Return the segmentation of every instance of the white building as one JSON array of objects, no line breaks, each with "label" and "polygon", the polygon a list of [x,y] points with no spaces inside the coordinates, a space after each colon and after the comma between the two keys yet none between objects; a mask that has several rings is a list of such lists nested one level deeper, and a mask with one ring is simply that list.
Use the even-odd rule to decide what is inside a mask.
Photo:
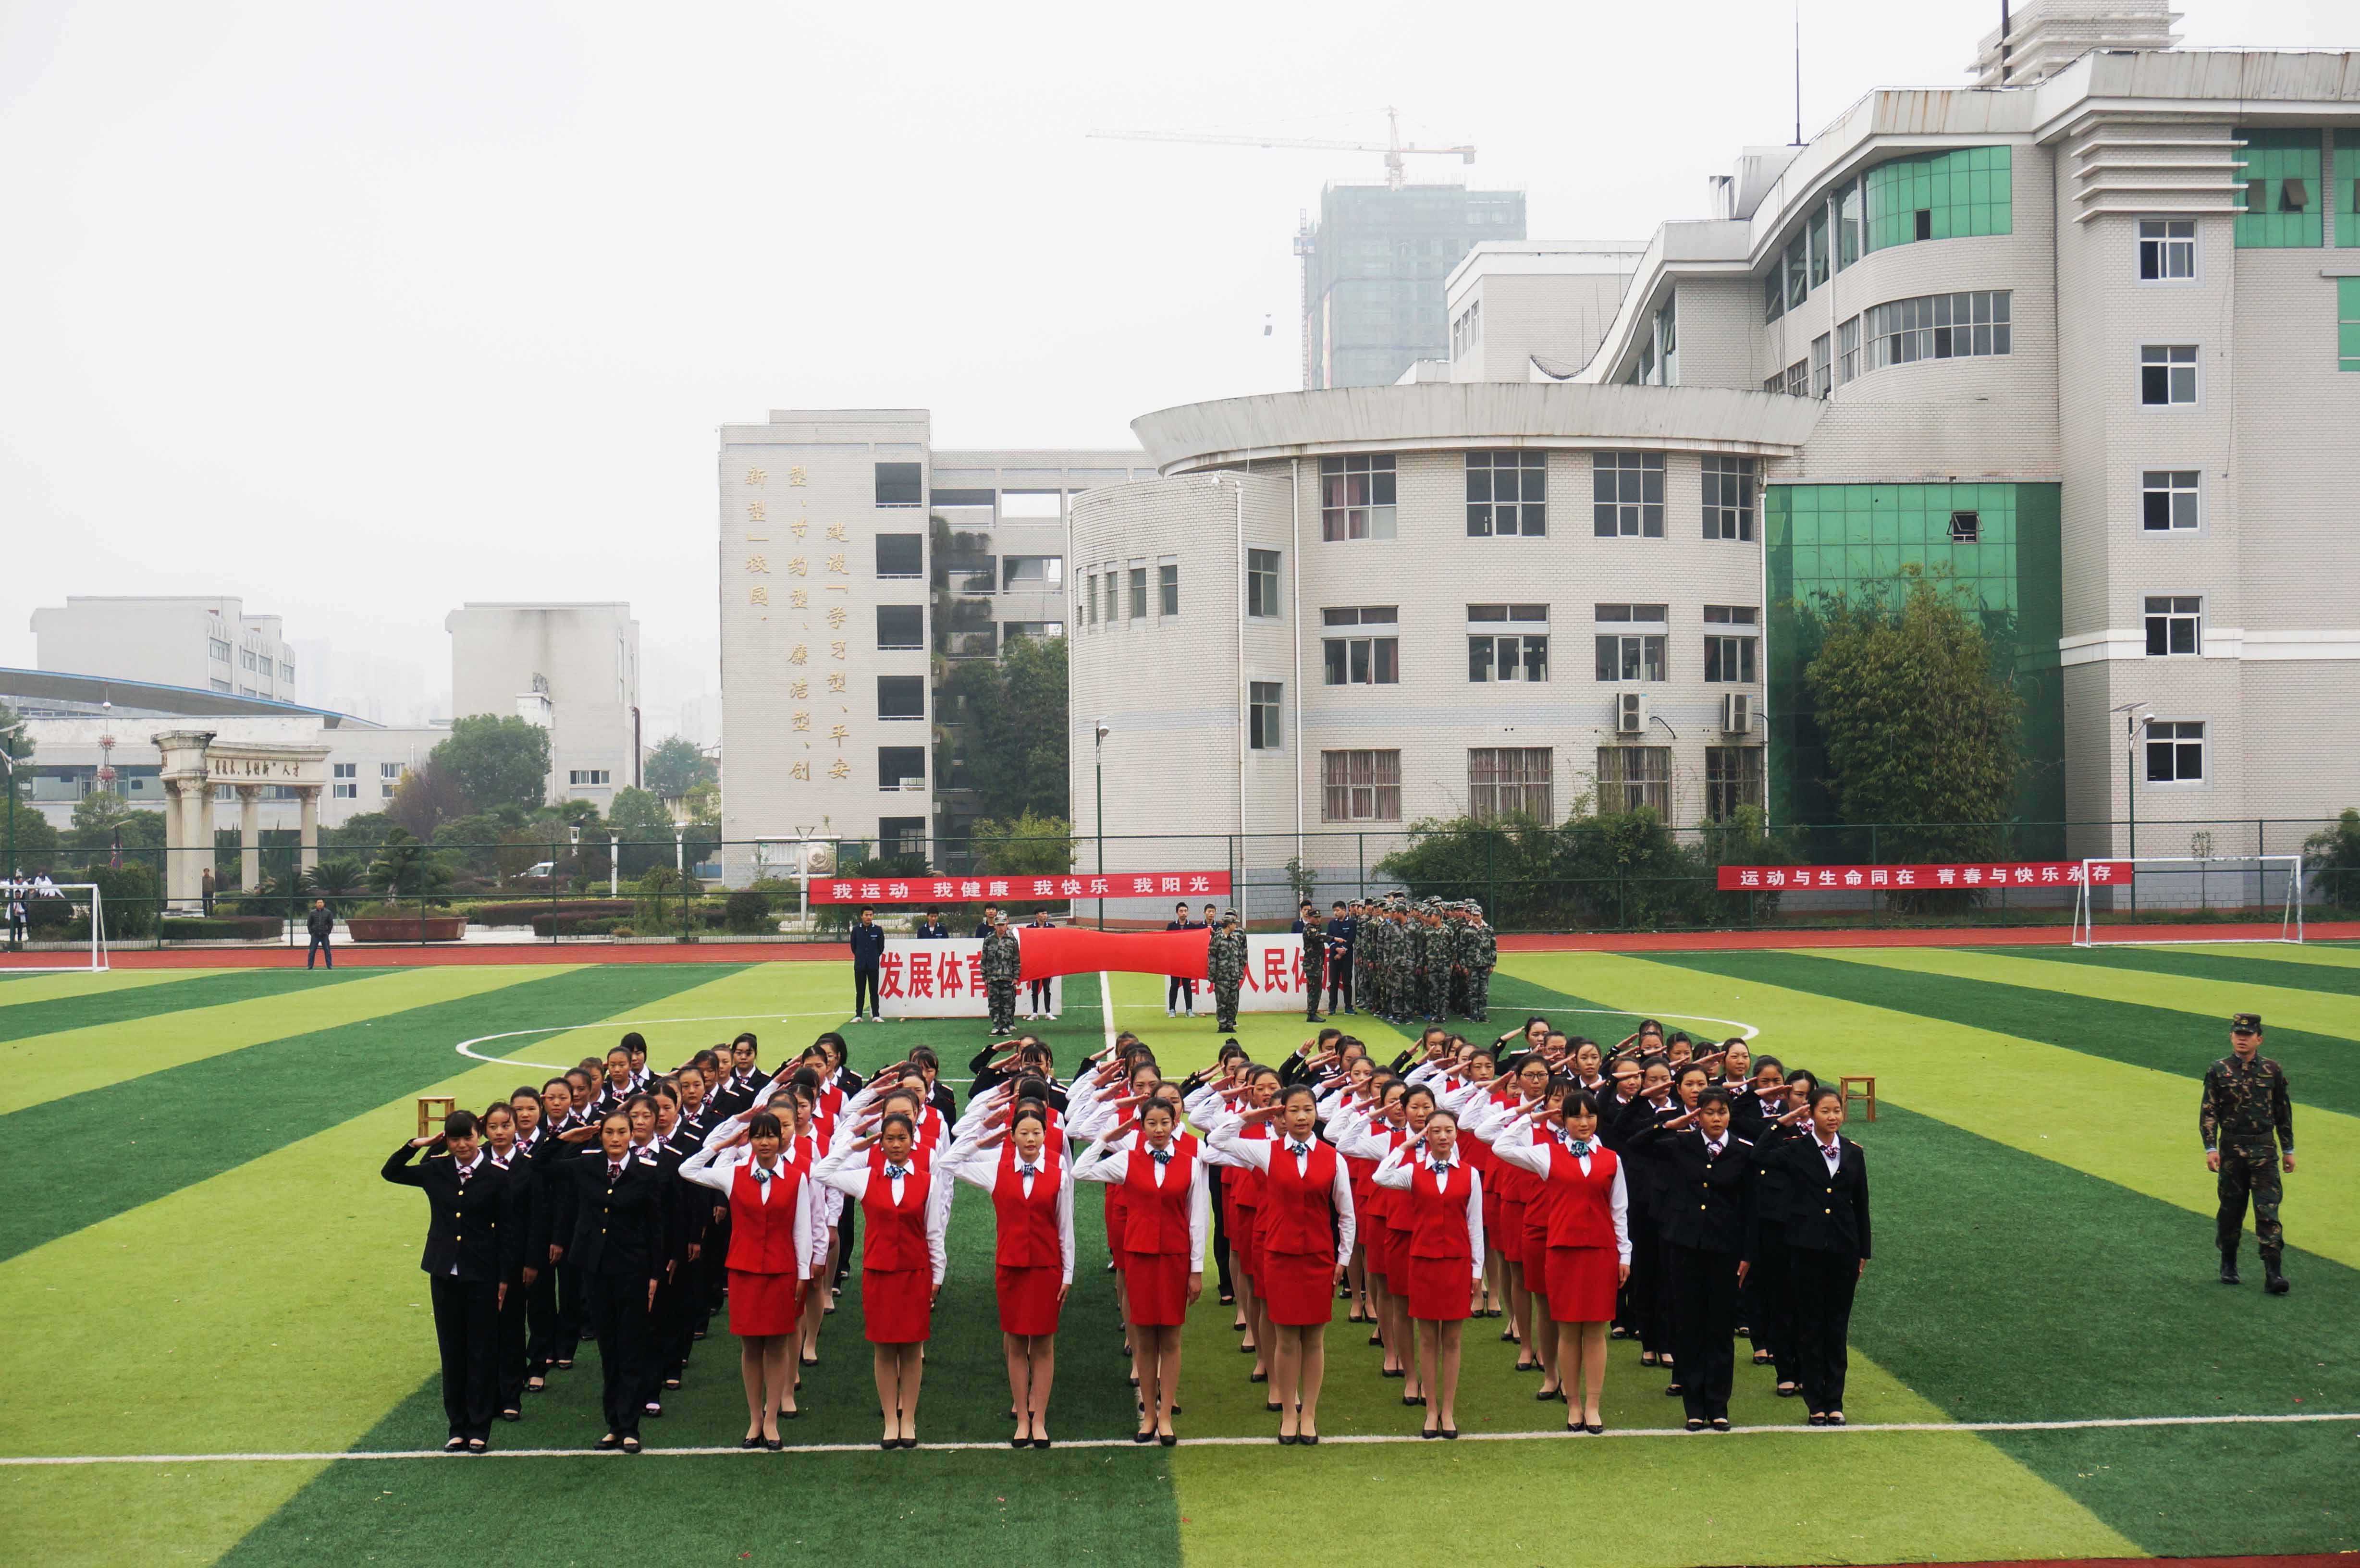
[{"label": "white building", "polygon": [[241,599],[230,596],[69,596],[63,606],[36,609],[30,626],[37,637],[37,667],[44,670],[95,675],[286,702],[295,702],[300,672],[293,648],[284,638],[279,615],[246,615]]},{"label": "white building", "polygon": [[548,800],[580,799],[606,809],[616,789],[639,786],[644,751],[657,737],[642,736],[639,700],[639,630],[627,603],[549,604],[467,603],[445,617],[453,640],[453,713],[461,717],[480,714],[523,717],[550,731],[552,764]]},{"label": "white building", "polygon": [[[754,877],[758,861],[785,866],[802,837],[869,843],[885,854],[934,854],[937,839],[960,839],[973,809],[958,778],[958,716],[937,707],[936,687],[960,661],[995,658],[1009,637],[1062,636],[1066,629],[1066,515],[1074,495],[1151,474],[1138,452],[937,451],[926,410],[772,410],[768,423],[723,427],[719,456],[724,861],[733,883]],[[936,777],[937,739],[950,777]]]}]

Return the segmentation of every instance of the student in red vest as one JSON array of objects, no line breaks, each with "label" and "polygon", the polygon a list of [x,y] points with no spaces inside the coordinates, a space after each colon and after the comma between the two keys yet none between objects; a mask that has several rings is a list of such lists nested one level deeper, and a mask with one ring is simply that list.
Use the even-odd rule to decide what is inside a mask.
[{"label": "student in red vest", "polygon": [[946,1267],[945,1242],[952,1185],[916,1146],[916,1123],[909,1113],[894,1109],[884,1116],[874,1135],[855,1138],[825,1158],[814,1171],[814,1178],[859,1201],[863,1234],[860,1290],[865,1334],[872,1345],[873,1369],[885,1425],[880,1449],[913,1449],[924,1345],[931,1334],[931,1311],[940,1291]]},{"label": "student in red vest", "polygon": [[[1349,1171],[1337,1149],[1317,1138],[1317,1096],[1311,1083],[1297,1083],[1284,1090],[1277,1103],[1215,1121],[1206,1135],[1213,1148],[1258,1171],[1264,1182],[1257,1247],[1262,1258],[1264,1306],[1273,1339],[1271,1348],[1272,1390],[1265,1408],[1280,1412],[1280,1444],[1317,1443],[1317,1404],[1324,1377],[1326,1333],[1356,1236],[1356,1217]],[[1276,1121],[1276,1137],[1244,1137],[1250,1124],[1270,1125]]]},{"label": "student in red vest", "polygon": [[1608,1333],[1620,1287],[1629,1279],[1631,1258],[1627,1186],[1620,1160],[1598,1139],[1600,1103],[1590,1091],[1577,1088],[1563,1096],[1557,1130],[1547,1128],[1547,1106],[1525,1102],[1520,1117],[1493,1142],[1493,1155],[1536,1178],[1550,1194],[1546,1236],[1541,1264],[1546,1309],[1557,1340],[1557,1364],[1568,1409],[1567,1429],[1595,1434],[1604,1432],[1601,1410]]},{"label": "student in red vest", "polygon": [[[812,1222],[812,1192],[802,1166],[783,1154],[789,1141],[779,1116],[764,1109],[746,1112],[739,1122],[683,1164],[679,1175],[725,1195],[730,1209],[727,1259],[729,1325],[741,1339],[741,1370],[749,1412],[749,1431],[740,1446],[781,1450],[780,1417],[794,1418],[792,1355],[799,1338],[803,1290],[812,1272],[814,1228]],[[817,1232],[822,1258],[825,1245],[824,1229]]]},{"label": "student in red vest", "polygon": [[1087,1148],[1075,1164],[1075,1178],[1117,1186],[1125,1193],[1125,1269],[1131,1338],[1139,1369],[1142,1426],[1133,1442],[1176,1444],[1172,1418],[1181,1359],[1181,1335],[1188,1307],[1202,1295],[1202,1258],[1210,1214],[1205,1163],[1194,1141],[1177,1135],[1177,1113],[1158,1086],[1157,1095],[1140,1107],[1137,1122],[1127,1121]]},{"label": "student in red vest", "polygon": [[1460,1367],[1462,1330],[1485,1258],[1481,1177],[1462,1156],[1455,1113],[1438,1107],[1425,1117],[1420,1138],[1393,1147],[1374,1172],[1372,1182],[1397,1194],[1398,1210],[1410,1220],[1405,1275],[1407,1316],[1426,1329],[1417,1339],[1421,1380],[1428,1394],[1421,1437],[1456,1440],[1455,1399]]},{"label": "student in red vest", "polygon": [[1007,1124],[980,1133],[973,1142],[955,1143],[940,1169],[990,1193],[996,1215],[996,1292],[1012,1403],[1018,1424],[1011,1447],[1049,1448],[1045,1417],[1054,1375],[1055,1339],[1065,1301],[1072,1286],[1075,1249],[1072,1168],[1061,1142],[1051,1139],[1048,1110],[1038,1099],[1018,1101]]},{"label": "student in red vest", "polygon": [[[1415,1370],[1415,1350],[1406,1312],[1407,1259],[1398,1252],[1399,1233],[1393,1224],[1395,1193],[1374,1186],[1373,1171],[1385,1157],[1411,1138],[1404,1107],[1408,1086],[1397,1076],[1380,1071],[1371,1081],[1371,1100],[1342,1104],[1329,1118],[1328,1133],[1343,1154],[1369,1161],[1371,1181],[1367,1201],[1355,1213],[1366,1255],[1366,1270],[1377,1326],[1370,1343],[1383,1347],[1382,1377],[1407,1379]],[[1415,1397],[1404,1391],[1404,1403],[1415,1403]]]}]

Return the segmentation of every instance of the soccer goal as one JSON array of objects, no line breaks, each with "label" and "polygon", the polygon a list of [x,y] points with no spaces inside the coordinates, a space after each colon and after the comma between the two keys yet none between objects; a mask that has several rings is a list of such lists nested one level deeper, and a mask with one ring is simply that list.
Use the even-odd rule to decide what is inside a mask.
[{"label": "soccer goal", "polygon": [[[2072,942],[2077,947],[2123,946],[2303,941],[2303,862],[2300,855],[2264,855],[2217,858],[2177,857],[2106,858],[2082,861],[2077,892]],[[2211,936],[2188,927],[2159,927],[2185,934],[2096,938],[2099,913],[2094,896],[2103,890],[2113,897],[2106,919],[2123,928],[2134,925],[2131,916],[2139,911],[2244,911],[2255,924],[2277,920],[2277,936]]]},{"label": "soccer goal", "polygon": [[[43,927],[31,924],[44,904],[61,898],[86,910],[87,955],[68,962],[26,964],[11,963],[0,969],[0,974],[103,972],[111,968],[104,936],[103,900],[99,887],[93,884],[57,884],[36,892],[29,884],[1,897],[21,900],[27,919],[23,936],[36,941]],[[34,955],[44,958],[65,959],[71,955],[61,952]]]}]

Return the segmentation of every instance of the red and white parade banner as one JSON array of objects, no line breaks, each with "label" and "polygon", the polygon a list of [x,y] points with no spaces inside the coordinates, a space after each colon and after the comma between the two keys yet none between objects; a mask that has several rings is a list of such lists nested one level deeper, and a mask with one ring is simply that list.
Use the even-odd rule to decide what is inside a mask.
[{"label": "red and white parade banner", "polygon": [[[878,1009],[887,1018],[984,1018],[989,1016],[987,990],[982,973],[981,939],[967,938],[924,940],[889,938],[880,964]],[[1050,1011],[1062,1010],[1062,981],[1050,979]],[[1031,1011],[1029,986],[1020,985],[1018,1012]]]},{"label": "red and white parade banner", "polygon": [[[1796,866],[1719,866],[1718,887],[1722,890],[1987,890],[1996,888],[2076,887],[2083,881],[2083,861]],[[2130,861],[2087,862],[2091,885],[2128,884],[2132,877]]]},{"label": "red and white parade banner", "polygon": [[[1214,1003],[1206,973],[1208,932],[1100,932],[1076,928],[1017,928],[1023,962],[1018,1011],[1029,1010],[1029,983],[1037,977],[1050,980],[1052,1011],[1063,1010],[1062,975],[1087,971],[1174,975],[1196,981],[1197,1013],[1209,1018]],[[880,1013],[889,1018],[986,1017],[989,1011],[979,938],[923,939],[888,938],[880,965],[879,993]],[[1254,934],[1248,937],[1248,962],[1239,994],[1241,1012],[1303,1011],[1306,1004],[1300,938],[1285,934]]]},{"label": "red and white parade banner", "polygon": [[1225,898],[1231,889],[1230,873],[1223,871],[909,877],[812,878],[809,890],[811,903],[833,905],[914,905],[922,908],[987,901],[1117,898],[1148,897]]}]

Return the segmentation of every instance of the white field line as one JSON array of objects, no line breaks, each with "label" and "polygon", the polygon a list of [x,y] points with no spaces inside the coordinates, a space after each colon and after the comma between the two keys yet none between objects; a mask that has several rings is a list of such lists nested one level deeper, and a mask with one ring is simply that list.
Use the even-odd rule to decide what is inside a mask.
[{"label": "white field line", "polygon": [[[1679,1428],[1617,1428],[1597,1437],[1554,1432],[1463,1432],[1461,1441],[1490,1442],[1554,1441],[1725,1436],[1800,1436],[1815,1439],[1891,1432],[1974,1434],[1996,1432],[2259,1424],[2360,1422],[2360,1412],[2306,1412],[2007,1421],[1857,1423],[1840,1428],[1767,1426],[1736,1427],[1730,1434],[1689,1433]],[[425,1450],[44,1456],[0,1455],[0,1467],[236,1463],[317,1463],[453,1457],[439,1448]],[[630,1456],[588,1448],[492,1449],[484,1457],[515,1459]],[[756,1456],[768,1452],[730,1446],[647,1447],[647,1456]],[[1404,1443],[1424,1441],[1412,1433],[1323,1435],[1322,1445]],[[797,1455],[876,1452],[873,1443],[792,1444],[781,1452]],[[1273,1446],[1273,1435],[1182,1438],[1181,1446]],[[923,1443],[921,1451],[988,1452],[1007,1450],[1006,1443]],[[1139,1446],[1127,1439],[1088,1439],[1057,1443],[1064,1449],[1120,1449]]]}]

